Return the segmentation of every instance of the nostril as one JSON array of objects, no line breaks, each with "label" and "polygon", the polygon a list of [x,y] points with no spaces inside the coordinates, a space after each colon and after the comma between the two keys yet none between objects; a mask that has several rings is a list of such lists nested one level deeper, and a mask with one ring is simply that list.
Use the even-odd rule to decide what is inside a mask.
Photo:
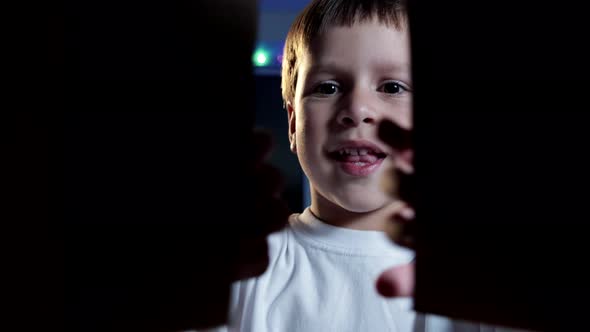
[{"label": "nostril", "polygon": [[365,123],[374,123],[374,120],[371,118],[366,118],[362,121]]},{"label": "nostril", "polygon": [[342,119],[342,122],[346,125],[350,125],[354,124],[354,122],[351,118],[347,117],[346,117]]}]

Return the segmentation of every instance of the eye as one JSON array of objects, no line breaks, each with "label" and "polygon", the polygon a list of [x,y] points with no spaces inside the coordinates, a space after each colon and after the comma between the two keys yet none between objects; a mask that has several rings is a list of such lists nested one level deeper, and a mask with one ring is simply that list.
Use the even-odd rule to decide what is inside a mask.
[{"label": "eye", "polygon": [[339,90],[339,86],[336,84],[332,82],[324,82],[317,85],[313,91],[314,94],[327,95],[331,95],[335,94],[340,91]]},{"label": "eye", "polygon": [[379,87],[379,91],[389,94],[398,94],[409,91],[411,90],[403,84],[399,82],[395,81],[388,81],[383,84]]}]

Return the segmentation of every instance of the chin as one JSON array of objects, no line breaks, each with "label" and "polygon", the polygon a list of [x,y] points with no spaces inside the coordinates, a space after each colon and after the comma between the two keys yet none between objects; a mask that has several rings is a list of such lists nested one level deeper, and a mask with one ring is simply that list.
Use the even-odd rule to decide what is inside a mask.
[{"label": "chin", "polygon": [[391,199],[386,199],[382,197],[374,197],[366,196],[361,199],[356,198],[346,199],[342,199],[337,201],[340,206],[348,211],[358,213],[366,213],[374,211],[382,208],[392,203]]}]

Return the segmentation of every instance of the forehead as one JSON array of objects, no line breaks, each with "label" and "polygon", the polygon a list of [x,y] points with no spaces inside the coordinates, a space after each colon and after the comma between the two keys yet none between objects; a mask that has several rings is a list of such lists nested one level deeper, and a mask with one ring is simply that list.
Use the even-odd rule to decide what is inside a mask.
[{"label": "forehead", "polygon": [[308,48],[303,52],[301,62],[302,67],[310,67],[325,64],[340,64],[344,66],[356,66],[366,64],[372,64],[387,67],[400,67],[399,69],[409,69],[410,57],[408,29],[400,30],[392,26],[390,26],[374,21],[360,23],[356,23],[351,26],[337,26],[331,27],[314,38]]}]

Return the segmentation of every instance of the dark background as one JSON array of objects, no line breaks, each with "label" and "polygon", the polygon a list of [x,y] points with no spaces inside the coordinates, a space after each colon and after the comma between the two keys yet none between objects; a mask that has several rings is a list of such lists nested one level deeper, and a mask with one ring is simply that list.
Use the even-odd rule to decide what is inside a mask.
[{"label": "dark background", "polygon": [[256,125],[271,132],[276,144],[270,159],[271,163],[280,169],[286,180],[284,196],[293,212],[299,212],[309,205],[309,196],[306,187],[307,181],[299,165],[295,154],[291,153],[289,149],[287,111],[283,107],[280,87],[281,83],[280,74],[281,59],[284,43],[289,27],[299,13],[309,2],[308,0],[261,0],[259,4],[259,16],[257,28],[257,36],[255,51],[264,50],[269,58],[269,62],[264,66],[254,66],[256,90]]},{"label": "dark background", "polygon": [[306,205],[304,207],[304,182],[306,180],[297,160],[297,156],[290,151],[288,136],[288,122],[287,111],[283,107],[283,102],[281,96],[280,81],[280,77],[275,75],[255,75],[256,93],[256,126],[264,129],[270,132],[273,136],[275,145],[269,161],[280,170],[284,177],[285,182],[284,193],[284,197],[292,211],[297,212],[301,212]]},{"label": "dark background", "polygon": [[590,56],[586,41],[589,29],[587,12],[577,2],[521,1],[506,3],[470,1],[412,1],[410,9],[415,97],[414,122],[418,235],[415,306],[417,310],[544,331],[575,331],[585,327],[590,275],[587,268],[589,218],[587,193],[590,182],[588,153],[590,116],[588,98],[590,70]]}]

